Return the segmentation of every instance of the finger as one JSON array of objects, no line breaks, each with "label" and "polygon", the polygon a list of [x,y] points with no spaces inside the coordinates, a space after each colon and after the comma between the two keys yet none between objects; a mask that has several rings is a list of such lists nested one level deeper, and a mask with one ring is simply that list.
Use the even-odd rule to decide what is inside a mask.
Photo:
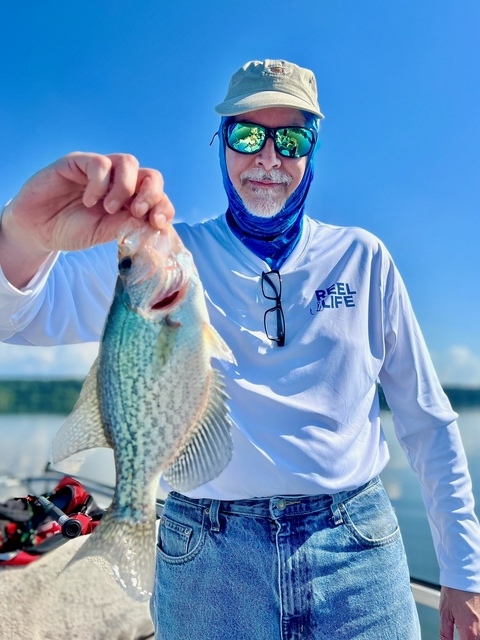
[{"label": "finger", "polygon": [[135,217],[143,217],[154,207],[161,202],[165,196],[164,191],[164,183],[163,178],[159,171],[141,168],[138,172],[138,176],[136,190],[136,194],[130,206],[130,210]]},{"label": "finger", "polygon": [[105,156],[96,156],[88,159],[85,168],[87,183],[82,200],[86,207],[93,207],[99,200],[103,198],[108,191],[111,178],[112,164],[109,158]]},{"label": "finger", "polygon": [[454,623],[453,619],[450,614],[446,611],[440,611],[440,640],[454,640]]},{"label": "finger", "polygon": [[108,156],[112,163],[108,193],[105,196],[104,203],[104,207],[108,213],[115,213],[121,209],[126,204],[135,193],[138,180],[139,166],[138,160],[133,156],[129,154],[113,154]]},{"label": "finger", "polygon": [[175,212],[173,205],[165,193],[161,203],[152,208],[149,213],[149,221],[152,226],[157,229],[163,229],[173,220]]},{"label": "finger", "polygon": [[82,195],[82,200],[85,206],[90,207],[94,206],[107,193],[110,181],[111,169],[112,164],[110,159],[106,156],[92,153],[76,152],[69,154],[53,165],[57,173],[64,178],[85,188]]}]

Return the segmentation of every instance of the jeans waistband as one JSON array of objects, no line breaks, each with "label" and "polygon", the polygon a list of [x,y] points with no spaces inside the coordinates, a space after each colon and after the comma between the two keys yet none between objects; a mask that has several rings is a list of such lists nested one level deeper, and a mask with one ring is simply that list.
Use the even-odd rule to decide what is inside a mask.
[{"label": "jeans waistband", "polygon": [[256,517],[271,517],[272,511],[281,512],[286,516],[304,515],[329,509],[355,496],[381,481],[378,476],[358,488],[333,494],[303,495],[281,495],[264,498],[233,500],[216,500],[208,498],[195,499],[173,491],[168,495],[171,500],[185,503],[192,507],[207,508],[211,511],[218,513]]}]

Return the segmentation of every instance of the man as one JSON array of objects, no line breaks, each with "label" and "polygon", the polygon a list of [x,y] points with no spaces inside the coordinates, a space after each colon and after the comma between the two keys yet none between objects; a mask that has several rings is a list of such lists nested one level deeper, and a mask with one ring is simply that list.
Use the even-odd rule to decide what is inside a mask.
[{"label": "man", "polygon": [[[377,476],[387,463],[388,453],[379,422],[377,381],[379,377],[394,415],[397,434],[421,480],[441,571],[442,589],[441,638],[452,640],[455,623],[463,640],[480,637],[480,535],[465,458],[453,412],[436,377],[401,279],[383,243],[365,231],[322,224],[304,215],[304,204],[313,175],[313,157],[321,118],[314,76],[310,71],[281,60],[248,63],[233,75],[224,103],[218,104],[220,160],[228,202],[226,215],[199,225],[176,225],[184,242],[193,253],[207,296],[211,321],[233,350],[237,363],[224,370],[233,423],[234,455],[219,477],[185,496],[172,492],[168,496],[159,531],[155,591],[150,604],[158,638],[179,638],[255,640],[292,639],[413,640],[420,637],[402,542],[391,506]],[[158,172],[140,168],[132,156],[76,153],[62,159],[33,176],[4,210],[0,240],[0,259],[5,277],[0,283],[1,300],[0,337],[14,343],[54,344],[99,338],[116,277],[115,248],[115,232],[128,216],[145,217],[158,229],[172,221],[173,210]],[[60,250],[82,251],[58,255]]]}]

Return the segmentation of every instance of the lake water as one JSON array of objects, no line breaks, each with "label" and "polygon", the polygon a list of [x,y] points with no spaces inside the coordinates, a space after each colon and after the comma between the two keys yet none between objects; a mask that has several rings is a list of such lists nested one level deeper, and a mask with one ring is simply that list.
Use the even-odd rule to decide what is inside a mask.
[{"label": "lake water", "polygon": [[[411,576],[438,584],[438,568],[417,478],[410,468],[403,452],[395,437],[390,412],[382,412],[382,422],[390,449],[391,461],[382,475],[382,479],[395,507],[402,531],[409,561]],[[22,415],[18,416],[0,415],[0,475],[12,474],[18,477],[41,475],[46,467],[50,443],[55,433],[64,420],[63,416],[35,415]],[[461,411],[459,424],[470,467],[476,502],[480,505],[480,440],[478,436],[480,423],[480,408]],[[114,481],[114,471],[113,456],[111,450],[97,450],[90,455],[80,470],[79,476],[111,486]],[[438,625],[438,613],[421,606],[419,612],[422,621],[422,640],[437,640],[439,636]],[[9,495],[0,495],[0,501],[18,495],[14,493]]]}]

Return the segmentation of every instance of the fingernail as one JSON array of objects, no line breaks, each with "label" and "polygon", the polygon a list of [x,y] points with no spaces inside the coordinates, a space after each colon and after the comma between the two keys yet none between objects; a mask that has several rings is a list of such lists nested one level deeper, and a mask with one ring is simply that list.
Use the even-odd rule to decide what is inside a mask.
[{"label": "fingernail", "polygon": [[114,213],[120,208],[120,204],[117,200],[112,200],[107,203],[104,204],[106,210],[110,213]]},{"label": "fingernail", "polygon": [[157,213],[154,217],[155,226],[159,229],[163,229],[165,228],[167,224],[167,220],[166,216],[162,213],[158,214]]},{"label": "fingernail", "polygon": [[88,208],[92,207],[96,204],[98,200],[93,196],[89,195],[91,196],[85,197],[84,196],[83,202],[84,206],[85,206]]},{"label": "fingernail", "polygon": [[144,202],[143,203],[137,204],[135,207],[135,212],[138,217],[143,217],[148,212],[149,208],[149,207],[148,203]]}]

